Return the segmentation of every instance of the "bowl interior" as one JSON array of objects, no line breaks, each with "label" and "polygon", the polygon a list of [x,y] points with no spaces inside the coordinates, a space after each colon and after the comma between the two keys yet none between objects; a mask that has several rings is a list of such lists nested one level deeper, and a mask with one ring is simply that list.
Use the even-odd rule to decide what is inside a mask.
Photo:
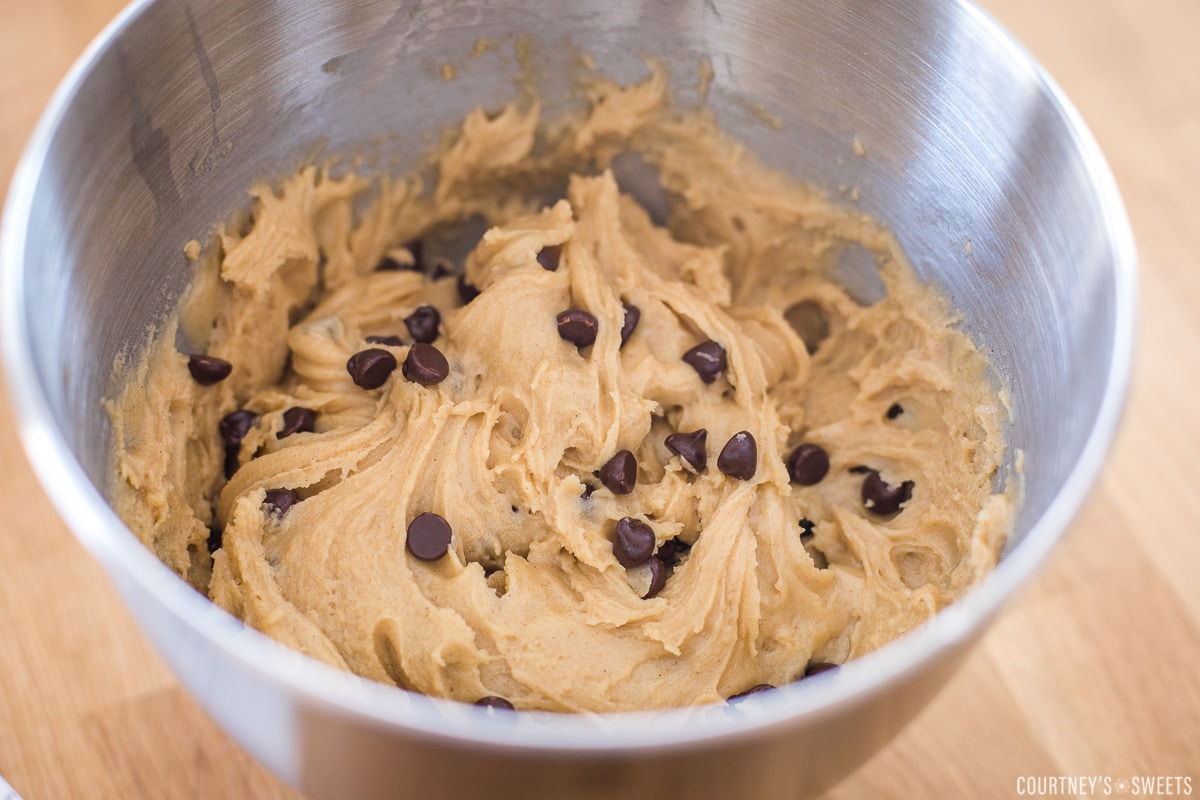
[{"label": "bowl interior", "polygon": [[[1025,497],[1008,550],[1021,547],[1075,473],[1090,478],[1111,434],[1114,401],[1124,390],[1133,273],[1127,226],[1110,177],[1087,134],[1031,61],[975,8],[949,0],[902,4],[815,1],[687,3],[505,0],[303,3],[197,1],[135,4],[82,60],[45,117],[17,177],[5,227],[9,380],[22,382],[21,414],[49,419],[49,446],[80,465],[85,481],[68,476],[66,493],[86,505],[107,495],[111,431],[101,405],[117,354],[144,342],[147,328],[171,309],[191,276],[182,246],[247,204],[246,188],[261,178],[288,173],[305,161],[367,149],[400,168],[416,163],[431,132],[456,123],[474,106],[495,107],[513,96],[521,76],[537,85],[550,116],[578,104],[579,53],[586,52],[607,75],[626,82],[646,75],[645,55],[666,63],[680,104],[696,104],[701,60],[712,65],[708,102],[722,126],[773,166],[852,201],[893,228],[920,276],[941,286],[1012,392],[1011,453],[1024,452]],[[441,75],[447,62],[458,67],[454,81]],[[1058,537],[1061,519],[1044,536]],[[117,529],[104,536],[133,538]]]}]

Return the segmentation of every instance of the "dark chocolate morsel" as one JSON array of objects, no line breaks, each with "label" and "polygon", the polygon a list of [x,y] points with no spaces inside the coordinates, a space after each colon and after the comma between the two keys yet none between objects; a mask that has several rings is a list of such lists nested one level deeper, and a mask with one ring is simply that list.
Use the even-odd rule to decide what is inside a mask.
[{"label": "dark chocolate morsel", "polygon": [[665,446],[680,457],[685,463],[698,473],[706,471],[707,461],[706,444],[707,430],[702,428],[693,432],[679,432],[668,435],[664,442]]},{"label": "dark chocolate morsel", "polygon": [[902,414],[904,410],[902,406],[898,403],[894,403],[886,410],[886,419],[893,420]]},{"label": "dark chocolate morsel", "polygon": [[221,548],[223,544],[223,529],[214,524],[209,530],[209,535],[206,542],[207,549],[210,554]]},{"label": "dark chocolate morsel", "polygon": [[716,379],[727,367],[726,351],[721,345],[711,339],[695,346],[684,353],[682,359],[696,370],[702,381],[707,384],[713,383]]},{"label": "dark chocolate morsel", "polygon": [[913,481],[907,480],[897,486],[890,485],[884,481],[877,470],[870,470],[863,481],[861,492],[862,501],[867,510],[879,515],[888,515],[899,511],[902,505],[911,499],[912,491],[915,485]]},{"label": "dark chocolate morsel", "polygon": [[777,687],[770,684],[758,684],[745,691],[734,695],[727,699],[730,704],[735,704],[743,700],[752,695],[764,692],[776,690]]},{"label": "dark chocolate morsel", "polygon": [[797,446],[788,458],[787,467],[790,476],[793,481],[803,486],[810,486],[819,483],[828,473],[830,466],[828,455],[824,449],[818,445],[807,443]]},{"label": "dark chocolate morsel", "polygon": [[668,568],[675,566],[679,561],[681,556],[686,553],[691,549],[691,545],[689,545],[677,537],[675,537],[662,543],[657,550],[656,555]]},{"label": "dark chocolate morsel", "polygon": [[224,446],[225,455],[224,462],[224,474],[227,479],[232,477],[241,464],[239,459],[241,444],[244,438],[257,421],[259,415],[247,409],[238,409],[226,415],[220,421],[218,427]]},{"label": "dark chocolate morsel", "polygon": [[561,338],[581,349],[594,343],[597,335],[598,325],[596,317],[586,311],[579,309],[569,309],[559,313],[556,318],[557,329]]},{"label": "dark chocolate morsel", "polygon": [[231,373],[233,365],[229,362],[219,358],[201,355],[189,355],[188,368],[195,381],[204,386],[212,385],[226,379]]},{"label": "dark chocolate morsel", "polygon": [[635,518],[625,517],[618,521],[613,546],[613,552],[619,563],[626,568],[632,568],[647,562],[652,556],[655,546],[655,534],[648,524]]},{"label": "dark chocolate morsel", "polygon": [[584,483],[585,488],[581,496],[584,500],[590,499],[592,495],[597,489],[598,487],[594,485],[589,483]]},{"label": "dark chocolate morsel", "polygon": [[404,322],[411,335],[416,342],[431,344],[437,339],[441,316],[437,309],[430,305],[422,305],[406,318]]},{"label": "dark chocolate morsel", "polygon": [[747,431],[740,431],[730,438],[719,454],[717,463],[720,471],[732,477],[742,480],[750,480],[756,473],[758,455],[756,442],[753,436]]},{"label": "dark chocolate morsel", "polygon": [[314,431],[316,414],[313,410],[301,407],[293,407],[285,411],[283,418],[283,428],[276,434],[279,440],[295,433]]},{"label": "dark chocolate morsel", "polygon": [[546,271],[556,271],[559,265],[562,249],[562,245],[551,245],[542,248],[537,255],[537,261]]},{"label": "dark chocolate morsel", "polygon": [[403,365],[403,375],[409,380],[427,386],[438,384],[449,375],[449,365],[444,355],[432,345],[418,342],[411,347]]},{"label": "dark chocolate morsel", "polygon": [[484,696],[475,701],[474,705],[485,708],[491,708],[499,710],[514,711],[515,709],[512,703],[504,698],[496,696]]},{"label": "dark chocolate morsel", "polygon": [[667,575],[667,568],[663,561],[656,556],[652,556],[645,562],[649,568],[651,579],[647,592],[643,595],[643,599],[648,599],[658,595],[665,586]]},{"label": "dark chocolate morsel", "polygon": [[802,677],[806,678],[826,672],[833,671],[839,669],[840,665],[835,663],[825,662],[814,662],[807,666]]},{"label": "dark chocolate morsel", "polygon": [[621,450],[610,459],[598,472],[598,476],[603,485],[615,494],[622,495],[630,493],[636,484],[637,476],[637,462],[632,452],[628,450]]},{"label": "dark chocolate morsel", "polygon": [[452,529],[448,522],[439,515],[429,512],[424,512],[411,521],[407,530],[406,546],[410,553],[421,560],[433,561],[445,556],[448,551],[452,535]]},{"label": "dark chocolate morsel", "polygon": [[298,492],[293,489],[281,488],[266,490],[264,503],[272,507],[279,516],[283,516],[294,505],[300,500]]},{"label": "dark chocolate morsel", "polygon": [[366,337],[365,342],[372,344],[380,344],[393,347],[402,347],[404,343],[401,337],[396,335],[374,335]]},{"label": "dark chocolate morsel", "polygon": [[218,426],[220,435],[224,444],[228,447],[238,447],[246,435],[256,422],[260,415],[247,409],[238,409],[224,416],[220,421]]},{"label": "dark chocolate morsel", "polygon": [[639,324],[641,315],[640,309],[634,305],[623,301],[624,315],[622,327],[620,333],[620,348],[625,345]]},{"label": "dark chocolate morsel", "polygon": [[353,354],[347,362],[347,369],[355,384],[364,389],[371,390],[378,388],[384,384],[397,365],[396,357],[386,350],[375,348],[370,348]]},{"label": "dark chocolate morsel", "polygon": [[459,275],[457,282],[458,293],[461,300],[464,305],[468,304],[474,300],[481,293],[479,289],[468,281],[466,279],[464,275]]},{"label": "dark chocolate morsel", "polygon": [[801,532],[801,542],[807,544],[814,536],[814,532],[815,524],[806,518],[800,520],[799,525]]}]

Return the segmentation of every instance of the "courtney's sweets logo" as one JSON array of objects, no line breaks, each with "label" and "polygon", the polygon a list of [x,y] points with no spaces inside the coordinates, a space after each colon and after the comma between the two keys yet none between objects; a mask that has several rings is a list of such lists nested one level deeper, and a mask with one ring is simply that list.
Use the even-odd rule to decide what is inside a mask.
[{"label": "courtney's sweets logo", "polygon": [[1192,776],[1134,776],[1127,777],[1101,776],[1019,776],[1016,782],[1016,793],[1021,796],[1045,797],[1058,796],[1080,797],[1095,796],[1134,796],[1152,798],[1187,796],[1192,794]]}]

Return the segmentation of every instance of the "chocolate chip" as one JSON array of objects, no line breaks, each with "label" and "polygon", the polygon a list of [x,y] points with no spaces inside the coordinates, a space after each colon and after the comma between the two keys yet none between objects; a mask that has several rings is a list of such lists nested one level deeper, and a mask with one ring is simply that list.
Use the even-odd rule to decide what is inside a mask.
[{"label": "chocolate chip", "polygon": [[457,282],[458,293],[461,300],[464,305],[468,304],[474,300],[481,293],[478,288],[465,279],[465,275],[459,275]]},{"label": "chocolate chip", "polygon": [[452,529],[448,522],[438,515],[428,511],[417,516],[408,526],[406,545],[410,553],[421,560],[433,561],[445,556],[448,551],[452,535]]},{"label": "chocolate chip", "polygon": [[640,309],[636,306],[623,301],[622,304],[625,312],[622,327],[620,333],[620,347],[624,346],[639,324],[641,315]]},{"label": "chocolate chip", "polygon": [[288,510],[300,500],[298,492],[293,489],[278,488],[266,490],[264,503],[273,507],[274,511],[280,516],[286,514]]},{"label": "chocolate chip", "polygon": [[888,515],[899,511],[902,505],[911,499],[912,490],[915,485],[912,480],[905,481],[898,486],[891,486],[882,479],[878,471],[870,469],[863,481],[861,492],[862,501],[867,510],[879,515]]},{"label": "chocolate chip", "polygon": [[676,565],[679,561],[681,556],[690,550],[691,546],[677,537],[675,537],[664,542],[657,550],[656,555],[668,568]]},{"label": "chocolate chip", "polygon": [[219,358],[200,355],[189,355],[188,368],[195,381],[205,387],[222,381],[230,375],[232,368],[232,363]]},{"label": "chocolate chip", "polygon": [[247,409],[238,409],[224,416],[220,421],[218,427],[223,443],[228,447],[239,447],[244,438],[257,421],[260,415]]},{"label": "chocolate chip", "polygon": [[393,347],[402,347],[404,343],[401,337],[396,335],[376,335],[366,337],[365,342],[372,344],[380,344]]},{"label": "chocolate chip", "polygon": [[636,484],[637,476],[637,463],[633,454],[628,450],[621,450],[610,459],[597,473],[601,483],[615,494],[622,495],[630,493]]},{"label": "chocolate chip", "polygon": [[516,710],[511,702],[504,698],[496,696],[484,696],[475,701],[474,705],[485,708],[490,708],[508,711]]},{"label": "chocolate chip", "polygon": [[689,433],[679,432],[668,435],[664,442],[665,446],[680,457],[685,463],[698,473],[706,470],[707,462],[706,443],[707,431],[703,428]]},{"label": "chocolate chip", "polygon": [[735,434],[725,445],[719,455],[717,464],[720,471],[732,477],[742,480],[749,480],[755,476],[757,464],[757,446],[754,437],[747,431],[742,431]]},{"label": "chocolate chip", "polygon": [[436,308],[430,305],[421,305],[403,321],[414,340],[421,343],[430,344],[438,338],[438,330],[441,320],[440,314]]},{"label": "chocolate chip", "polygon": [[735,704],[743,700],[752,695],[769,691],[775,691],[776,687],[770,684],[758,684],[745,691],[734,695],[727,699],[730,704]]},{"label": "chocolate chip", "polygon": [[403,375],[409,380],[427,386],[438,384],[449,375],[449,365],[444,355],[436,348],[429,344],[417,343],[411,347],[403,365]]},{"label": "chocolate chip", "polygon": [[557,327],[560,337],[581,349],[594,343],[597,335],[598,321],[592,314],[580,309],[568,309],[558,314],[556,318]]},{"label": "chocolate chip", "polygon": [[206,543],[208,551],[210,554],[223,547],[223,529],[215,525],[209,528],[209,534]]},{"label": "chocolate chip", "polygon": [[627,568],[635,567],[647,562],[652,556],[655,546],[655,534],[647,523],[630,517],[624,517],[616,524],[616,533],[613,542],[613,551],[616,558],[621,565]]},{"label": "chocolate chip", "polygon": [[904,410],[902,406],[898,403],[894,403],[886,410],[886,419],[893,420],[902,414]]},{"label": "chocolate chip", "polygon": [[551,245],[542,248],[537,255],[537,261],[546,271],[556,271],[559,265],[562,247],[561,245]]},{"label": "chocolate chip", "polygon": [[801,529],[801,541],[804,545],[811,541],[814,536],[814,532],[815,524],[806,518],[800,520],[799,525]]},{"label": "chocolate chip", "polygon": [[592,484],[586,483],[584,484],[585,488],[581,496],[583,500],[588,500],[597,489],[598,487]]},{"label": "chocolate chip", "polygon": [[805,443],[798,446],[790,455],[787,462],[787,468],[790,476],[793,481],[803,486],[809,486],[817,484],[825,477],[829,470],[830,464],[826,451],[818,445]]},{"label": "chocolate chip", "polygon": [[665,586],[667,575],[667,568],[662,560],[655,556],[651,556],[646,563],[649,568],[651,578],[649,587],[642,599],[649,599],[657,595]]},{"label": "chocolate chip", "polygon": [[827,662],[815,662],[808,665],[805,670],[802,678],[807,678],[822,673],[836,670],[840,668],[839,664]]},{"label": "chocolate chip", "polygon": [[370,348],[354,354],[347,362],[347,369],[355,384],[364,389],[371,390],[378,388],[384,384],[397,365],[396,357],[386,350],[376,348]]},{"label": "chocolate chip", "polygon": [[283,418],[284,426],[277,434],[277,439],[282,439],[292,434],[302,432],[311,432],[315,430],[315,422],[316,414],[313,410],[301,407],[293,407],[285,411]]},{"label": "chocolate chip", "polygon": [[691,348],[682,356],[683,360],[695,369],[704,383],[711,384],[727,367],[726,351],[721,345],[711,339]]}]

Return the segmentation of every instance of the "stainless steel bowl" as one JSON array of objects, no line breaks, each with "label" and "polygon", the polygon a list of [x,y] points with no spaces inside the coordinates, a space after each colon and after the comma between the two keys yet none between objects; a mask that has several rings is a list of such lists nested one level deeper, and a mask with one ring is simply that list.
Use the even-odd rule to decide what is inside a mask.
[{"label": "stainless steel bowl", "polygon": [[[38,126],[15,175],[2,231],[4,355],[22,438],[44,486],[80,540],[102,562],[145,630],[194,696],[233,737],[286,781],[315,797],[798,797],[813,794],[846,775],[896,733],[946,681],[1002,604],[1044,560],[1083,500],[1104,460],[1127,388],[1136,276],[1130,229],[1110,172],[1076,113],[1026,53],[982,12],[963,1],[578,0],[569,4],[527,0],[247,2],[135,2],[94,42],[61,85]],[[644,75],[643,53],[666,60],[682,103],[695,101],[697,64],[708,57],[714,72],[708,100],[724,127],[780,169],[829,188],[857,187],[861,207],[891,224],[922,277],[942,286],[1012,388],[1011,447],[1025,453],[1026,494],[1014,537],[998,570],[968,596],[913,633],[823,679],[790,686],[738,711],[711,708],[610,716],[498,715],[362,681],[309,660],[248,629],[180,582],[137,542],[105,502],[111,432],[99,405],[116,355],[173,305],[190,277],[180,246],[247,203],[246,188],[258,178],[286,173],[304,160],[363,148],[411,164],[424,134],[510,96],[522,61],[513,56],[518,33],[528,33],[534,77],[551,113],[572,105],[578,46],[618,80]],[[481,36],[497,45],[484,56],[470,56]],[[442,63],[459,64],[459,78],[443,80]]]}]

